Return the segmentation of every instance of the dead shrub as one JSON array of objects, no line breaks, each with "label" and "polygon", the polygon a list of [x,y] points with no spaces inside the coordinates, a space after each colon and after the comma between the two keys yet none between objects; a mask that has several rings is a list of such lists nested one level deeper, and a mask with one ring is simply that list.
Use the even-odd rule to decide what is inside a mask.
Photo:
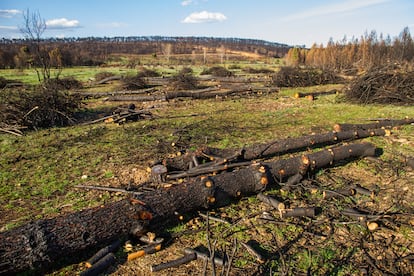
[{"label": "dead shrub", "polygon": [[145,68],[142,69],[142,70],[138,72],[137,76],[142,77],[157,77],[162,76],[157,71]]},{"label": "dead shrub", "polygon": [[204,75],[211,75],[217,77],[228,77],[233,76],[233,73],[227,69],[221,66],[215,66],[204,70],[199,74]]},{"label": "dead shrub", "polygon": [[141,76],[138,74],[134,76],[128,76],[122,79],[122,89],[127,90],[137,90],[142,89],[147,87],[147,83],[145,79]]},{"label": "dead shrub", "polygon": [[297,67],[292,67],[286,66],[281,68],[279,72],[273,76],[273,84],[280,87],[302,87],[318,85],[331,84],[342,83],[343,79],[335,74],[334,72],[325,70],[321,70],[313,68],[308,68],[304,69]]},{"label": "dead shrub", "polygon": [[368,104],[385,104],[406,105],[410,105],[414,104],[414,71],[408,71],[404,68],[392,65],[394,66],[372,68],[364,74],[354,79],[347,88],[345,94],[345,99],[353,103]]},{"label": "dead shrub", "polygon": [[198,88],[198,82],[196,78],[191,74],[193,74],[193,70],[191,68],[185,67],[183,69],[179,71],[176,75],[172,77],[171,81],[169,83],[169,90],[193,90]]},{"label": "dead shrub", "polygon": [[75,77],[67,77],[63,78],[54,78],[46,80],[41,84],[44,88],[46,90],[67,90],[78,89],[82,88],[82,83],[74,78]]},{"label": "dead shrub", "polygon": [[78,96],[72,95],[67,91],[54,89],[45,86],[43,87],[35,87],[30,90],[16,89],[4,89],[0,95],[0,105],[3,107],[0,112],[0,120],[6,124],[16,126],[22,126],[31,129],[70,125],[74,123],[73,114],[81,105],[81,100]]}]

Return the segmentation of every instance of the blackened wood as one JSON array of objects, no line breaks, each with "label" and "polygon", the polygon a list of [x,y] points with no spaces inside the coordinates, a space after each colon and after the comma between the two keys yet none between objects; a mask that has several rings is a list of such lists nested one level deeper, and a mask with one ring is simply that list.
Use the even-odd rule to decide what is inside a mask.
[{"label": "blackened wood", "polygon": [[129,200],[122,200],[117,202],[106,204],[105,206],[93,208],[50,219],[37,220],[5,232],[0,232],[0,274],[12,274],[31,269],[48,269],[58,260],[64,257],[77,255],[97,248],[127,234],[136,224],[140,223],[139,218],[143,206],[130,204]]},{"label": "blackened wood", "polygon": [[200,157],[200,158],[205,155],[217,158],[225,158],[229,156],[238,156],[238,161],[244,161],[271,157],[301,150],[335,144],[341,142],[375,136],[384,136],[387,132],[383,129],[366,130],[360,129],[359,130],[355,130],[339,132],[327,132],[325,133],[277,140],[263,144],[253,145],[240,150],[241,149],[225,149],[223,150],[214,148],[204,147],[194,152],[189,152],[181,156],[173,158],[165,159],[162,163],[171,171],[186,171],[193,155]]},{"label": "blackened wood", "polygon": [[390,128],[403,125],[410,124],[414,123],[414,118],[408,118],[404,119],[398,119],[380,120],[374,123],[362,124],[335,124],[333,128],[336,131],[348,131],[364,129],[367,130],[371,129],[386,128]]},{"label": "blackened wood", "polygon": [[347,145],[297,157],[259,164],[254,164],[236,171],[226,172],[213,176],[205,176],[190,178],[184,183],[153,191],[145,191],[134,200],[127,199],[78,212],[49,219],[37,220],[16,228],[0,233],[0,274],[11,274],[20,272],[30,269],[45,269],[49,268],[60,259],[66,256],[76,255],[108,243],[126,235],[134,229],[142,229],[142,225],[149,220],[147,228],[155,230],[161,229],[171,222],[178,222],[175,213],[189,213],[193,211],[223,206],[240,197],[255,194],[265,190],[267,186],[298,173],[305,174],[313,170],[332,165],[337,161],[366,156],[374,156],[376,147],[370,143]]},{"label": "blackened wood", "polygon": [[159,244],[151,244],[136,252],[135,252],[128,254],[127,259],[129,261],[130,261],[148,254],[152,254],[160,250],[161,250],[161,244],[157,243]]},{"label": "blackened wood", "polygon": [[242,242],[241,243],[246,249],[249,253],[255,257],[258,262],[262,264],[265,263],[266,259],[262,253],[257,249],[255,247],[259,246],[258,245],[257,241],[256,241],[251,240],[246,243]]},{"label": "blackened wood", "polygon": [[281,210],[285,209],[285,204],[270,196],[264,195],[263,193],[259,193],[258,195],[257,193],[257,198],[264,203],[269,205],[277,209],[277,210]]},{"label": "blackened wood", "polygon": [[157,95],[153,94],[155,95],[116,95],[110,96],[106,99],[109,101],[121,101],[136,102],[159,101],[165,101],[166,99],[165,95]]},{"label": "blackened wood", "polygon": [[150,272],[155,272],[170,268],[175,267],[177,267],[183,264],[185,264],[192,261],[197,259],[197,254],[195,253],[191,253],[183,256],[174,260],[158,264],[159,265],[152,265],[150,269],[152,271]]},{"label": "blackened wood", "polygon": [[[201,249],[185,248],[184,251],[186,254],[190,254],[195,253],[198,259],[209,260],[210,260],[211,257],[209,252],[207,250],[206,252],[199,250]],[[218,256],[214,255],[213,261],[215,265],[223,266],[226,262],[226,260],[225,259]]]},{"label": "blackened wood", "polygon": [[300,93],[302,92],[295,93],[294,97],[297,98],[307,97],[309,96],[316,97],[320,96],[333,95],[338,93],[339,92],[335,89],[328,91],[311,92],[305,93]]},{"label": "blackened wood", "polygon": [[340,189],[332,191],[328,190],[323,191],[323,197],[326,199],[341,197],[345,197],[352,196],[356,194],[356,190],[354,189],[346,188],[344,189]]},{"label": "blackened wood", "polygon": [[281,213],[282,217],[315,217],[317,213],[317,209],[313,207],[296,207],[298,208],[288,209],[282,210]]},{"label": "blackened wood", "polygon": [[115,255],[112,253],[108,253],[94,264],[94,265],[89,268],[81,273],[80,272],[80,276],[93,276],[98,275],[106,269],[116,261]]},{"label": "blackened wood", "polygon": [[117,250],[120,246],[120,240],[116,240],[115,242],[101,249],[90,258],[86,261],[86,266],[90,267],[101,259],[108,254]]}]

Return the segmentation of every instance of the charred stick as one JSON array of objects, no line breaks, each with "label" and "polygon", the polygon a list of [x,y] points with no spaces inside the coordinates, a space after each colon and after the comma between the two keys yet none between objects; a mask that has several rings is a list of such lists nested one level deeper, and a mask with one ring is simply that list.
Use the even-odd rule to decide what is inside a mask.
[{"label": "charred stick", "polygon": [[[210,258],[210,257],[209,253],[202,252],[198,250],[190,248],[185,248],[184,251],[186,254],[190,254],[194,253],[197,255],[197,259],[209,260]],[[223,266],[225,263],[225,259],[221,258],[217,256],[214,256],[213,260],[215,265]]]},{"label": "charred stick", "polygon": [[215,172],[224,171],[228,169],[245,166],[251,165],[253,163],[249,161],[250,162],[242,162],[231,164],[218,166],[214,166],[203,168],[199,168],[195,167],[191,170],[185,172],[167,175],[166,178],[171,180],[180,178],[196,176],[203,174],[213,173]]},{"label": "charred stick", "polygon": [[80,272],[80,276],[91,276],[100,274],[102,272],[108,267],[114,263],[116,259],[114,254],[113,253],[109,253],[106,255],[89,268],[81,273]]},{"label": "charred stick", "polygon": [[222,223],[229,224],[230,224],[230,222],[226,220],[212,216],[208,215],[208,216],[200,212],[198,213],[201,218],[202,216],[202,218],[207,220],[207,217],[209,221],[210,220]]},{"label": "charred stick", "polygon": [[341,197],[345,197],[352,196],[356,194],[356,190],[354,189],[340,189],[333,191],[327,190],[323,191],[323,197],[326,199]]},{"label": "charred stick", "polygon": [[317,213],[317,211],[315,207],[298,207],[296,208],[290,209],[286,209],[281,211],[282,217],[315,217]]},{"label": "charred stick", "polygon": [[246,249],[249,253],[255,257],[257,261],[261,264],[265,263],[266,259],[261,253],[250,245],[248,241],[247,243],[242,242],[241,243]]},{"label": "charred stick", "polygon": [[118,240],[113,243],[101,249],[95,254],[90,258],[87,260],[85,264],[87,268],[91,268],[90,267],[101,259],[108,254],[115,251],[116,250],[120,247],[120,241]]},{"label": "charred stick", "polygon": [[262,194],[264,193],[259,193],[258,195],[257,193],[257,198],[264,203],[270,205],[280,211],[285,209],[285,204],[272,197]]},{"label": "charred stick", "polygon": [[127,193],[135,195],[141,195],[142,193],[143,192],[138,192],[126,190],[126,189],[110,187],[99,186],[81,185],[76,185],[75,188],[79,188],[95,190],[107,191],[112,192],[116,192]]},{"label": "charred stick", "polygon": [[152,244],[154,245],[150,245],[136,252],[128,254],[127,260],[130,261],[148,254],[152,254],[160,250],[161,250],[161,244]]},{"label": "charred stick", "polygon": [[374,199],[375,195],[375,192],[358,185],[357,184],[354,188],[354,189],[357,195],[358,194],[365,195],[370,197],[370,198]]},{"label": "charred stick", "polygon": [[191,254],[187,254],[177,259],[168,262],[157,264],[159,265],[152,265],[150,269],[152,271],[150,272],[155,272],[169,268],[176,267],[181,266],[179,265],[185,264],[197,259],[197,254],[195,253],[189,253]]}]

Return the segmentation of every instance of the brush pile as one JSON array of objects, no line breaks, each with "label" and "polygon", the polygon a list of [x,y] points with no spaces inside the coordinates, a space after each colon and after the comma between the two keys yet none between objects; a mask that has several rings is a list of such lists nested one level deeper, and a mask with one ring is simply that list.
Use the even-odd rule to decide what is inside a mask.
[{"label": "brush pile", "polygon": [[312,68],[304,69],[297,67],[281,67],[279,72],[273,76],[273,85],[281,87],[304,87],[316,85],[333,84],[341,83],[342,79],[333,72],[329,71],[316,69]]},{"label": "brush pile", "polygon": [[383,104],[406,105],[412,105],[414,102],[414,71],[409,71],[399,66],[392,66],[377,68],[373,68],[364,74],[352,81],[347,90],[345,96],[348,101],[363,104]]},{"label": "brush pile", "polygon": [[0,120],[2,123],[2,128],[12,128],[16,130],[28,128],[29,129],[46,128],[56,126],[66,126],[74,123],[73,115],[76,110],[81,104],[81,100],[78,96],[69,94],[67,91],[57,89],[58,83],[45,83],[43,87],[37,87],[30,90],[20,89],[16,90],[12,89],[3,90],[0,96],[0,106],[2,107],[0,111]]}]

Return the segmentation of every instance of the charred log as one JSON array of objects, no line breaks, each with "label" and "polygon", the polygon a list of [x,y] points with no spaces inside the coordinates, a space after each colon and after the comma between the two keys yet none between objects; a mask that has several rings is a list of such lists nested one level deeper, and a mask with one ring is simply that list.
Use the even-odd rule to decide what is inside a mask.
[{"label": "charred log", "polygon": [[206,147],[200,149],[194,152],[188,152],[181,156],[164,160],[164,165],[171,171],[186,171],[191,163],[194,156],[215,165],[220,165],[235,160],[239,162],[257,159],[266,158],[293,152],[322,146],[335,144],[341,142],[375,136],[382,136],[387,135],[387,131],[383,129],[375,129],[371,130],[357,129],[358,130],[353,130],[337,132],[330,132],[319,134],[276,140],[268,143],[255,145],[241,149],[221,149]]},{"label": "charred log", "polygon": [[390,119],[378,120],[377,122],[364,124],[335,124],[333,128],[334,128],[335,131],[346,131],[359,130],[363,129],[366,130],[371,129],[386,128],[390,128],[403,125],[412,124],[414,123],[414,118],[408,118],[404,119]]},{"label": "charred log", "polygon": [[0,274],[11,274],[33,269],[48,269],[57,261],[67,256],[78,254],[112,241],[126,235],[132,231],[138,236],[146,223],[149,229],[159,229],[176,220],[175,212],[186,213],[200,209],[205,209],[226,205],[232,200],[245,196],[259,193],[269,186],[298,173],[303,174],[331,165],[340,160],[375,155],[375,146],[371,144],[352,144],[293,158],[258,164],[254,164],[245,168],[212,176],[205,176],[187,179],[184,183],[153,191],[145,191],[134,200],[125,200],[51,219],[38,220],[5,232],[0,233]]},{"label": "charred log", "polygon": [[326,91],[313,92],[307,93],[300,93],[302,92],[295,93],[294,98],[299,98],[310,97],[315,98],[321,96],[333,95],[338,94],[338,91],[336,89],[332,89],[334,90]]}]

